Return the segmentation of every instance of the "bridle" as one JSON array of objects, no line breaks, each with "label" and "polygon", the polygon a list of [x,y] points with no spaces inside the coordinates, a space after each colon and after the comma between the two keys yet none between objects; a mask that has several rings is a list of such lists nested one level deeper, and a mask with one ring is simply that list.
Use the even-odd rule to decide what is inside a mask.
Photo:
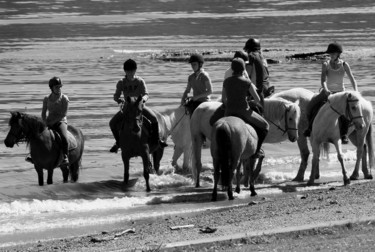
[{"label": "bridle", "polygon": [[288,116],[287,118],[288,112],[292,109],[290,108],[286,108],[284,114],[285,129],[282,128],[277,124],[272,121],[270,121],[276,128],[283,132],[283,136],[290,130],[296,130],[296,131],[299,129],[295,128],[289,127],[288,122]]},{"label": "bridle", "polygon": [[359,118],[363,118],[363,116],[362,115],[358,116],[353,116],[350,110],[350,102],[359,102],[359,99],[351,99],[347,98],[346,103],[346,107],[345,111],[346,111],[345,115],[341,114],[338,110],[334,108],[329,99],[328,100],[329,105],[330,103],[330,108],[340,116],[345,116],[343,117],[347,118],[346,114],[348,114],[349,120],[351,122],[355,119]]}]

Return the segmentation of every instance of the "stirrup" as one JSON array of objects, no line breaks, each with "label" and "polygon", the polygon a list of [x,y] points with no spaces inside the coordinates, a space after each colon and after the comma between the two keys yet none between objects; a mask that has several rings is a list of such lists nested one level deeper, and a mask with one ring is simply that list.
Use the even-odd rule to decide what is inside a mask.
[{"label": "stirrup", "polygon": [[32,159],[30,155],[27,155],[25,159],[25,161],[30,163],[33,164],[34,164]]},{"label": "stirrup", "polygon": [[111,147],[110,152],[113,153],[117,153],[119,148],[117,144],[116,143]]},{"label": "stirrup", "polygon": [[343,135],[342,137],[341,135],[341,143],[344,144],[348,144],[349,142],[348,136],[347,135]]},{"label": "stirrup", "polygon": [[265,157],[265,154],[263,150],[261,148],[260,150],[255,152],[256,153],[251,156],[251,157],[255,159],[256,158],[260,158]]},{"label": "stirrup", "polygon": [[165,141],[161,140],[159,140],[159,146],[163,148],[167,147],[168,145]]},{"label": "stirrup", "polygon": [[311,135],[311,130],[310,129],[306,129],[303,134],[305,137],[310,137]]}]

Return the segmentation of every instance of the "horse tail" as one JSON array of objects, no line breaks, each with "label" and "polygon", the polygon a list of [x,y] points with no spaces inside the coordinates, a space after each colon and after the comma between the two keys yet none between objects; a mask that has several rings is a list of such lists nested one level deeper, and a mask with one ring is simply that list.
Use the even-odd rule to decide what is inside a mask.
[{"label": "horse tail", "polygon": [[231,152],[231,143],[230,138],[227,132],[224,127],[219,127],[217,130],[216,135],[216,139],[218,151],[219,159],[221,170],[221,181],[223,186],[227,186],[231,183],[230,179],[231,171],[231,162],[232,162],[230,154]]},{"label": "horse tail", "polygon": [[371,175],[371,168],[374,167],[374,151],[373,146],[372,129],[372,125],[371,122],[368,131],[366,135],[366,139],[367,145],[368,146],[367,150],[369,157],[370,173]]}]

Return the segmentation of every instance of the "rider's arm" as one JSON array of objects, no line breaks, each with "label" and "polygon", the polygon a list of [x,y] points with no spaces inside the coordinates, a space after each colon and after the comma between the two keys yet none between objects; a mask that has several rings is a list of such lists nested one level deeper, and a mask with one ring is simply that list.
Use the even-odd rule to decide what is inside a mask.
[{"label": "rider's arm", "polygon": [[149,96],[146,84],[144,80],[142,78],[141,83],[141,87],[140,85],[141,91],[143,102],[146,102],[149,98]]},{"label": "rider's arm", "polygon": [[330,92],[327,86],[327,62],[323,62],[322,66],[321,75],[321,86],[326,93],[329,93]]},{"label": "rider's arm", "polygon": [[249,92],[250,94],[254,99],[256,103],[262,107],[260,98],[257,92],[256,93],[256,88],[254,84],[251,83],[249,88]]},{"label": "rider's arm", "polygon": [[44,98],[43,103],[41,116],[43,121],[46,122],[47,114],[47,106],[48,96],[47,96],[45,97]]},{"label": "rider's arm", "polygon": [[191,90],[191,85],[189,81],[188,82],[187,86],[182,96],[181,101],[181,105],[184,105],[185,104],[185,100],[190,92]]},{"label": "rider's arm", "polygon": [[350,67],[348,63],[346,62],[343,63],[343,64],[345,71],[348,76],[349,80],[350,79],[352,86],[355,91],[358,91],[358,89],[357,85],[356,80],[355,80]]},{"label": "rider's arm", "polygon": [[123,99],[119,98],[121,97],[122,90],[122,86],[123,82],[122,80],[119,80],[116,85],[116,90],[113,96],[115,102],[119,103],[123,102]]}]

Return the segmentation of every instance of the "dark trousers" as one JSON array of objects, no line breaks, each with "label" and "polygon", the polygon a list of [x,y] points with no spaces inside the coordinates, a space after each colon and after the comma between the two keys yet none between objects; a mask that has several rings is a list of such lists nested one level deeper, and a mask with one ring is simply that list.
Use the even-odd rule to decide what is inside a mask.
[{"label": "dark trousers", "polygon": [[[159,128],[157,118],[154,112],[149,108],[145,106],[143,109],[143,116],[144,116],[150,121],[151,127],[151,137],[152,141],[160,140],[159,139]],[[112,118],[109,123],[110,128],[115,139],[117,145],[119,145],[119,140],[120,136],[119,136],[122,124],[124,117],[123,113],[119,110]]]},{"label": "dark trousers", "polygon": [[50,128],[58,132],[61,138],[62,146],[62,150],[64,155],[68,155],[69,150],[68,141],[68,136],[67,123],[63,122],[59,122],[52,126]]}]

